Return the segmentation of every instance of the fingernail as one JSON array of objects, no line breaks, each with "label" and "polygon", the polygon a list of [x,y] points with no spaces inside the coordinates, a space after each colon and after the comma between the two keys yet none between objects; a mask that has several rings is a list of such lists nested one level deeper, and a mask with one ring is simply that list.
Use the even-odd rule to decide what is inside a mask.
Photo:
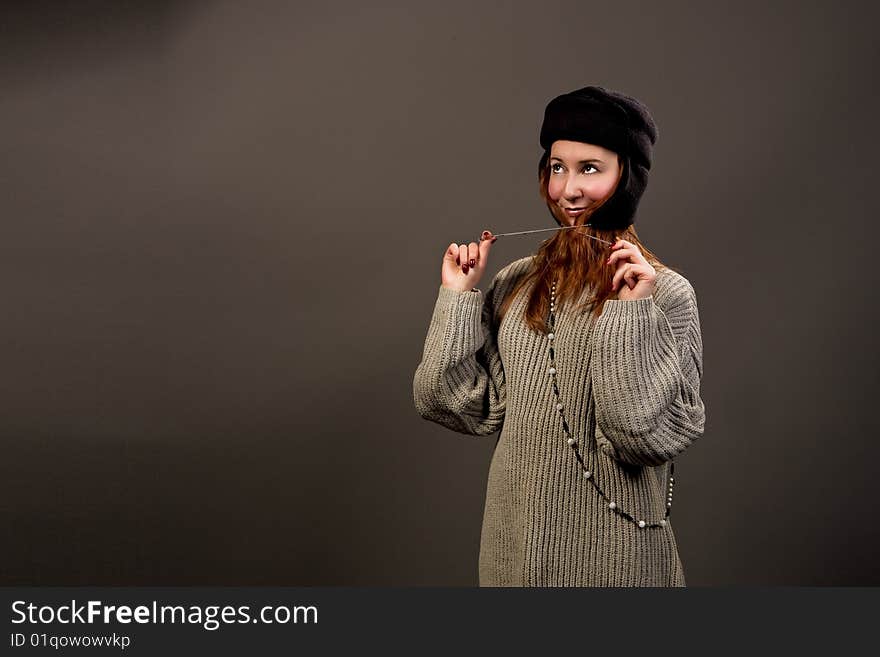
[{"label": "fingernail", "polygon": [[482,236],[484,237],[488,237],[490,235],[489,231],[483,231]]},{"label": "fingernail", "polygon": [[468,266],[466,265],[465,264],[462,268],[463,273],[467,274],[468,270]]},{"label": "fingernail", "polygon": [[475,265],[475,259],[470,259],[469,263],[470,267],[474,267]]}]

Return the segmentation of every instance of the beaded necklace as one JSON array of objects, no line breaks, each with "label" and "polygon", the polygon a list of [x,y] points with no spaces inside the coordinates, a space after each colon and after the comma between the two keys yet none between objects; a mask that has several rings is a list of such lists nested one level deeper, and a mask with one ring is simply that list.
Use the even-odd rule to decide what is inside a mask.
[{"label": "beaded necklace", "polygon": [[635,517],[630,513],[623,509],[614,501],[609,499],[596,480],[595,474],[589,470],[580,451],[578,442],[571,434],[563,411],[564,406],[560,399],[560,394],[557,381],[554,350],[555,308],[555,296],[556,280],[551,285],[550,298],[550,307],[547,325],[547,336],[549,347],[549,359],[550,363],[549,372],[554,394],[556,398],[556,408],[559,413],[564,432],[567,436],[567,443],[572,450],[581,466],[583,477],[588,480],[607,503],[607,507],[612,511],[626,518],[641,528],[648,528],[665,527],[671,512],[674,481],[674,462],[670,462],[670,472],[665,514],[663,518],[658,521],[650,521]]}]

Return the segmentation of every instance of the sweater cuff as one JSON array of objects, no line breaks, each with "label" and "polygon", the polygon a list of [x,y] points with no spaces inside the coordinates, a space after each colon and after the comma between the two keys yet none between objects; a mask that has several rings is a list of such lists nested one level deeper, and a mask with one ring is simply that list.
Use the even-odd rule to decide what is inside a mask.
[{"label": "sweater cuff", "polygon": [[627,320],[627,325],[633,325],[639,329],[643,329],[647,327],[651,324],[653,307],[655,304],[653,294],[647,297],[633,300],[622,300],[618,299],[606,300],[604,304],[601,316],[613,320],[620,319]]},{"label": "sweater cuff", "polygon": [[444,314],[448,319],[446,335],[453,345],[458,345],[465,353],[482,346],[483,340],[481,320],[482,320],[483,298],[482,291],[476,288],[468,291],[458,291],[441,285],[439,290],[436,309]]}]

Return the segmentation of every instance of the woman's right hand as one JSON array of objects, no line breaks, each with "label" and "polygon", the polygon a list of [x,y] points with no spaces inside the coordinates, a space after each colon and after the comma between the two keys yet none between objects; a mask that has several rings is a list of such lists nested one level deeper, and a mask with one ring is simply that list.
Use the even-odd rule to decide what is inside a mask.
[{"label": "woman's right hand", "polygon": [[468,291],[476,287],[485,270],[491,246],[497,238],[492,236],[491,231],[483,231],[481,243],[459,244],[453,243],[448,246],[443,258],[441,276],[442,286],[459,291]]}]

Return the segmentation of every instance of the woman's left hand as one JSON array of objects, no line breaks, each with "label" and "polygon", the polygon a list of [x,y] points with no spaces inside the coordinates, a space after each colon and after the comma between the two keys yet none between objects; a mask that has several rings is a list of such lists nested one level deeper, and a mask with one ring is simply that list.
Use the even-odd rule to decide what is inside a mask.
[{"label": "woman's left hand", "polygon": [[653,294],[656,276],[656,271],[647,261],[635,244],[619,238],[611,248],[612,252],[606,264],[614,267],[616,262],[616,270],[612,278],[611,287],[612,291],[619,289],[618,298],[622,300],[634,300],[648,297]]}]

